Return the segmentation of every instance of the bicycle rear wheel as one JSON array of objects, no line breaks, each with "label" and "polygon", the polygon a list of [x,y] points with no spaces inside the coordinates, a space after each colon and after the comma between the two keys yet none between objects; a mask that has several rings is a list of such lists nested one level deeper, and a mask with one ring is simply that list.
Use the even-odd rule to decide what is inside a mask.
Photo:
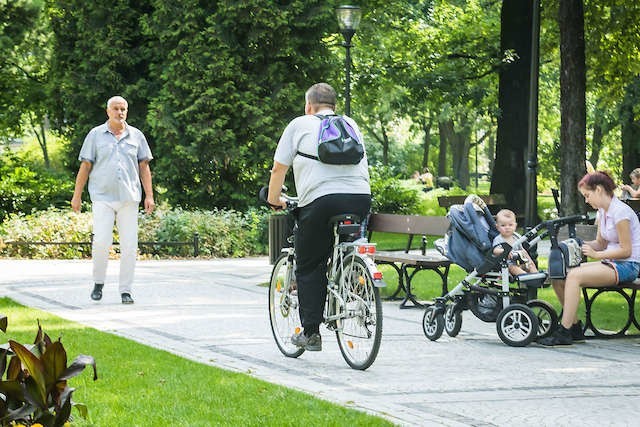
[{"label": "bicycle rear wheel", "polygon": [[341,308],[344,315],[338,319],[336,334],[341,352],[346,362],[354,369],[365,370],[373,363],[379,350],[382,332],[382,306],[378,288],[375,287],[370,273],[364,261],[359,257],[353,257],[349,256],[343,264],[342,277],[337,278],[344,288],[345,306]]},{"label": "bicycle rear wheel", "polygon": [[291,336],[301,330],[301,323],[299,315],[297,290],[294,277],[295,266],[295,262],[289,262],[288,258],[288,254],[285,253],[277,259],[272,272],[269,288],[269,308],[270,324],[273,336],[279,349],[285,356],[295,358],[301,355],[305,349],[296,346],[291,343]]}]

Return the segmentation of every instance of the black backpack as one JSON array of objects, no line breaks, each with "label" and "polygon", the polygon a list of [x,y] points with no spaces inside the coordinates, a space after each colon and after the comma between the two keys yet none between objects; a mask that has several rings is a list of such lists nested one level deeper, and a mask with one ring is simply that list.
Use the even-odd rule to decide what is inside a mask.
[{"label": "black backpack", "polygon": [[298,151],[296,152],[301,156],[319,161],[323,163],[335,165],[355,165],[359,163],[364,156],[364,147],[352,126],[345,120],[343,116],[335,115],[315,115],[321,119],[321,124],[318,139],[318,156],[312,155]]}]

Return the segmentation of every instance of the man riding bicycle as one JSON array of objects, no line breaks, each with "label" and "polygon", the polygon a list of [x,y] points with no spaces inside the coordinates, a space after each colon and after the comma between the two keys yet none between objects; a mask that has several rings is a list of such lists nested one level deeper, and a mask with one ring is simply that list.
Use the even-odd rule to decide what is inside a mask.
[{"label": "man riding bicycle", "polygon": [[[351,213],[365,219],[371,207],[371,195],[366,153],[357,165],[328,164],[318,160],[318,137],[322,120],[319,116],[335,115],[336,92],[328,83],[317,83],[310,87],[305,94],[305,115],[293,119],[286,127],[279,141],[274,157],[274,162],[269,183],[268,202],[275,208],[285,208],[287,203],[279,197],[289,167],[293,167],[295,186],[299,201],[296,211],[297,228],[295,240],[297,289],[299,302],[299,314],[304,330],[292,336],[292,344],[310,351],[320,351],[322,347],[319,325],[323,322],[323,312],[327,290],[327,263],[331,253],[333,237],[329,222],[330,218],[338,214]],[[361,143],[364,139],[352,118],[344,117],[355,131]],[[306,152],[310,155],[297,155]]]}]

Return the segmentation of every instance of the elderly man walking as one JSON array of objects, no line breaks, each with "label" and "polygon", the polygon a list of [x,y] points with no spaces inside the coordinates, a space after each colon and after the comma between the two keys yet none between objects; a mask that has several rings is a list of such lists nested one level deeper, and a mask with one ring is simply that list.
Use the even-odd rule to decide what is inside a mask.
[{"label": "elderly man walking", "polygon": [[133,304],[132,290],[138,243],[138,207],[142,198],[142,186],[145,194],[144,207],[146,213],[151,213],[155,207],[152,188],[152,180],[149,162],[153,158],[145,136],[141,131],[127,123],[128,103],[122,96],[114,96],[108,100],[106,110],[108,118],[107,122],[94,128],[87,134],[79,155],[80,167],[76,178],[71,207],[76,212],[80,212],[84,187],[89,182],[88,188],[92,204],[93,220],[93,235],[92,250],[94,287],[90,297],[96,301],[101,299],[106,273],[110,248],[113,242],[113,227],[115,222],[119,234],[120,260],[119,288],[122,304]]}]

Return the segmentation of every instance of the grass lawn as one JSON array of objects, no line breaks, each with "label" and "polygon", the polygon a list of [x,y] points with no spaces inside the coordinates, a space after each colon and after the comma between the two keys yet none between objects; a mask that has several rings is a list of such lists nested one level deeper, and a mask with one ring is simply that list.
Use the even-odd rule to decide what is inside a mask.
[{"label": "grass lawn", "polygon": [[99,379],[92,382],[92,371],[88,367],[80,376],[70,379],[70,386],[76,388],[72,400],[88,405],[90,419],[86,421],[76,416],[72,426],[216,426],[220,425],[247,426],[298,426],[302,425],[325,426],[388,426],[393,425],[386,420],[324,401],[307,394],[258,380],[248,375],[231,372],[188,360],[141,344],[68,321],[42,311],[24,307],[7,298],[0,298],[0,312],[8,316],[9,322],[5,340],[13,339],[23,343],[32,343],[35,336],[39,319],[44,331],[54,340],[60,337],[67,352],[69,364],[78,354],[87,354],[95,357]]}]

